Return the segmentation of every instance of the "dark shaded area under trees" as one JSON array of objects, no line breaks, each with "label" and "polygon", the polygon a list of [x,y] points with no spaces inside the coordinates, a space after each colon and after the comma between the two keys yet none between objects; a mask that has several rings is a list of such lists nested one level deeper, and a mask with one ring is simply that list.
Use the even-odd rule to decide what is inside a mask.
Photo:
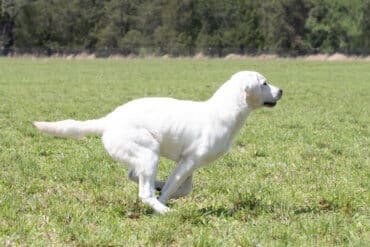
[{"label": "dark shaded area under trees", "polygon": [[370,54],[370,0],[281,0],[273,1],[263,0],[259,1],[251,0],[80,0],[0,0],[0,51],[2,55],[27,53],[49,55],[56,53],[61,54],[71,54],[83,52],[94,53],[100,56],[107,56],[111,54],[134,54],[141,55],[158,54],[167,54],[175,56],[192,55],[201,52],[206,55],[223,56],[230,53],[245,54],[273,53],[283,55],[297,55],[340,52],[348,54]]}]

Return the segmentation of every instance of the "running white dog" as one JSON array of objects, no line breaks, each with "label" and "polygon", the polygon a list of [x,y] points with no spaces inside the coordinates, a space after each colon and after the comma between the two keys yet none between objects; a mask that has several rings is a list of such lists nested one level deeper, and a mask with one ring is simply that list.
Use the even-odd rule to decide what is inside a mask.
[{"label": "running white dog", "polygon": [[[170,198],[176,198],[188,194],[192,188],[192,172],[201,166],[214,161],[229,150],[236,135],[244,124],[249,113],[253,110],[264,106],[273,107],[282,95],[282,90],[268,84],[265,78],[257,72],[243,71],[235,74],[224,84],[217,91],[209,100],[202,102],[186,101],[169,98],[145,98],[131,101],[119,107],[103,118],[85,121],[67,120],[55,122],[34,122],[35,126],[43,132],[56,136],[78,138],[90,134],[97,134],[102,135],[103,144],[108,153],[117,161],[128,166],[130,170],[128,174],[130,179],[139,183],[139,196],[143,202],[151,207],[157,212],[162,214],[171,210],[165,205]],[[160,155],[172,160],[178,163],[166,182],[155,181]],[[155,196],[155,189],[161,191],[159,198]]]}]

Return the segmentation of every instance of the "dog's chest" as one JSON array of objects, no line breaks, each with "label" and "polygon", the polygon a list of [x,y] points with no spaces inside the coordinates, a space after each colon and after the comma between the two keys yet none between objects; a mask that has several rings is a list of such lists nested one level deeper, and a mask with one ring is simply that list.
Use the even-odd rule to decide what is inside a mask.
[{"label": "dog's chest", "polygon": [[227,114],[222,117],[215,118],[211,122],[208,117],[206,121],[195,121],[184,123],[180,121],[173,123],[167,128],[160,130],[160,154],[165,157],[175,161],[185,157],[197,156],[202,164],[213,162],[218,158],[228,152],[236,135],[242,126],[246,118],[246,114]]},{"label": "dog's chest", "polygon": [[198,156],[198,157],[202,162],[200,163],[207,163],[211,162],[215,160],[219,157],[227,152],[232,142],[231,138],[230,133],[223,129],[219,129],[215,132],[213,128],[212,131],[203,131],[199,130],[198,134],[194,135],[185,132],[180,135],[175,137],[171,135],[163,135],[161,139],[161,147],[160,149],[161,155],[172,160],[177,161],[182,157]]},{"label": "dog's chest", "polygon": [[209,163],[214,161],[223,155],[228,152],[232,144],[233,139],[230,132],[222,131],[221,129],[221,131],[217,133],[213,133],[205,136],[204,140],[200,147],[199,146],[201,155],[202,154],[200,158],[203,162],[204,164]]},{"label": "dog's chest", "polygon": [[232,145],[233,141],[243,125],[247,117],[247,114],[241,114],[232,118],[232,120],[228,122],[219,124],[215,127],[216,131],[212,131],[206,134],[204,138],[205,142],[205,148],[203,160],[205,160],[205,163],[213,162],[214,161],[229,151]]}]

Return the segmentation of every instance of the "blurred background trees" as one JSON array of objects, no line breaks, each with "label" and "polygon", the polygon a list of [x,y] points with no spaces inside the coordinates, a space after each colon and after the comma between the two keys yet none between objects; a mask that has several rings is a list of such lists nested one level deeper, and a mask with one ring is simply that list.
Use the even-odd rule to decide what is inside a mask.
[{"label": "blurred background trees", "polygon": [[93,52],[101,56],[112,54],[134,54],[145,55],[149,54],[192,55],[201,52],[207,55],[222,56],[232,53],[245,54],[271,53],[285,55],[301,55],[305,54],[342,52],[348,54],[370,54],[370,0],[279,0],[275,1],[263,0],[258,1],[250,0],[104,0],[0,0],[0,50],[3,55],[11,53],[30,53],[50,55],[55,53],[68,54],[83,52]]}]

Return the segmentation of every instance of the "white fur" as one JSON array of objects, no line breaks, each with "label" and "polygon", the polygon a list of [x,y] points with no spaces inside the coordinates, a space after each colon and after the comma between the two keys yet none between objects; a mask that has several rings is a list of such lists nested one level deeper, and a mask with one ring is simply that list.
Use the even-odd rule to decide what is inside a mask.
[{"label": "white fur", "polygon": [[[130,170],[128,175],[131,180],[139,182],[139,197],[157,212],[162,214],[171,210],[165,205],[170,198],[176,198],[188,194],[192,188],[192,174],[195,169],[215,160],[228,151],[235,137],[245,122],[248,115],[251,111],[267,104],[271,106],[281,97],[282,91],[276,87],[266,84],[266,79],[258,72],[243,71],[233,75],[230,80],[223,84],[209,100],[202,102],[186,101],[169,98],[145,98],[131,101],[119,107],[103,118],[85,121],[67,120],[56,122],[34,122],[35,126],[43,132],[57,136],[78,138],[88,134],[101,134],[104,146],[108,153],[117,161],[128,166]],[[178,163],[166,182],[155,181],[159,159],[160,155],[172,160]],[[158,200],[155,195],[155,189],[162,190]]]}]

